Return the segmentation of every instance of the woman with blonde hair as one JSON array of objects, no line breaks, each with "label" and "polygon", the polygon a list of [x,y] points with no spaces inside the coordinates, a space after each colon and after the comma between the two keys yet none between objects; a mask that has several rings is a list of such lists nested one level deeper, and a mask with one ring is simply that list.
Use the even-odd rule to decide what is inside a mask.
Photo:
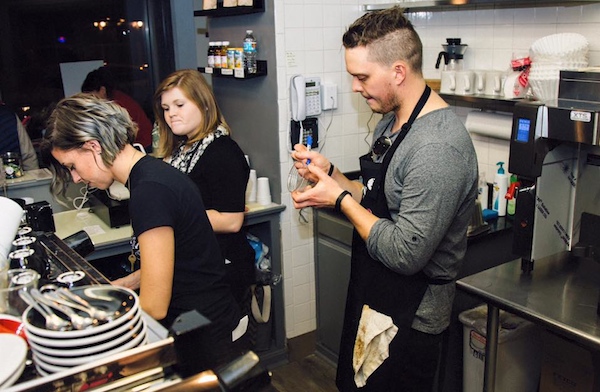
[{"label": "woman with blonde hair", "polygon": [[165,161],[190,177],[197,185],[201,193],[211,225],[216,234],[228,270],[227,277],[234,295],[239,304],[243,307],[249,302],[249,287],[254,281],[254,252],[248,243],[242,227],[245,209],[245,192],[249,174],[249,167],[242,150],[231,137],[231,131],[218,105],[211,89],[201,74],[195,70],[188,69],[174,72],[161,82],[154,95],[154,109],[159,128],[160,139],[158,153]]}]

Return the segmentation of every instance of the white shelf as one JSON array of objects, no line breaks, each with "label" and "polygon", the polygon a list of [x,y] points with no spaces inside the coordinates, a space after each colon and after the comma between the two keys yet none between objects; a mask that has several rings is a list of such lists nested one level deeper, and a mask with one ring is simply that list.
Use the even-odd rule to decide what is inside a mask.
[{"label": "white shelf", "polygon": [[397,5],[403,7],[409,12],[422,10],[433,11],[458,10],[481,8],[512,8],[535,7],[560,6],[571,6],[596,3],[600,0],[433,0],[431,1],[398,1],[393,3],[367,4],[361,6],[362,11],[371,11],[387,9]]}]

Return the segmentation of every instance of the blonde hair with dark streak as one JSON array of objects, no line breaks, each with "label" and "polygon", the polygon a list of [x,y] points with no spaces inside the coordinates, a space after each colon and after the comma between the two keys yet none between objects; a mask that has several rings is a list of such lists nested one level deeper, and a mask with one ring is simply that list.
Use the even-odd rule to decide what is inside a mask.
[{"label": "blonde hair with dark streak", "polygon": [[184,95],[198,107],[204,115],[202,117],[203,121],[199,128],[188,137],[186,143],[191,144],[202,139],[212,132],[220,125],[224,127],[229,133],[231,131],[217,103],[214,95],[211,89],[199,71],[191,69],[187,69],[174,72],[165,78],[158,87],[154,95],[154,111],[156,120],[159,126],[159,131],[160,141],[157,156],[162,157],[170,156],[178,144],[180,139],[173,134],[164,117],[164,111],[161,104],[161,98],[163,93],[176,87],[180,89]]},{"label": "blonde hair with dark streak", "polygon": [[412,24],[405,16],[403,8],[395,6],[388,9],[368,12],[354,22],[343,35],[343,46],[347,49],[363,46],[369,48],[369,60],[385,65],[390,65],[399,60],[406,61],[415,73],[422,75],[422,54],[423,50],[422,43]]},{"label": "blonde hair with dark streak", "polygon": [[71,175],[68,169],[62,166],[51,154],[53,149],[68,151],[82,148],[87,141],[97,140],[103,148],[99,156],[107,167],[111,167],[116,157],[125,146],[133,143],[137,132],[137,126],[131,119],[126,109],[114,102],[101,99],[90,94],[80,93],[64,99],[59,102],[48,119],[47,130],[41,146],[41,152],[43,159],[48,165],[53,174],[51,185],[51,192],[55,195],[64,195],[69,181],[71,181]]}]

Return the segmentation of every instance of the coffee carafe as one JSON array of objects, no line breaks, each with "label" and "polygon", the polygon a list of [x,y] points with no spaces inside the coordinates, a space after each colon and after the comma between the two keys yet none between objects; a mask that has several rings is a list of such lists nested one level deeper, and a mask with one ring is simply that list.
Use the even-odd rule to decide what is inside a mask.
[{"label": "coffee carafe", "polygon": [[444,59],[444,66],[442,70],[458,71],[463,69],[462,61],[466,50],[468,45],[466,44],[461,44],[461,38],[446,38],[446,44],[442,44],[444,51],[440,52],[437,59],[435,68],[439,70],[442,58]]}]

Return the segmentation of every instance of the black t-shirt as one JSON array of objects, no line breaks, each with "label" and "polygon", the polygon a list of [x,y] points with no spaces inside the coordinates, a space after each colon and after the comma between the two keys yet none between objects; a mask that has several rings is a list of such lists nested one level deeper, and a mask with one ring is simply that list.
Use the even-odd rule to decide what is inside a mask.
[{"label": "black t-shirt", "polygon": [[164,162],[146,155],[133,166],[130,176],[130,197],[129,207],[134,233],[137,237],[146,231],[154,228],[168,226],[173,228],[175,239],[175,266],[172,297],[167,316],[162,322],[168,328],[178,315],[189,310],[196,309],[213,323],[217,329],[229,334],[238,324],[240,317],[240,311],[234,300],[226,281],[224,260],[207,216],[201,196],[195,184],[184,174]]},{"label": "black t-shirt", "polygon": [[[207,210],[214,209],[220,212],[245,212],[245,192],[249,176],[249,166],[239,145],[230,136],[220,136],[210,143],[191,171],[189,176],[199,188]],[[236,233],[220,233],[216,235],[224,258],[231,262],[227,266],[227,279],[237,300],[241,303],[246,288],[255,281],[254,250],[249,246],[244,229]]]}]

